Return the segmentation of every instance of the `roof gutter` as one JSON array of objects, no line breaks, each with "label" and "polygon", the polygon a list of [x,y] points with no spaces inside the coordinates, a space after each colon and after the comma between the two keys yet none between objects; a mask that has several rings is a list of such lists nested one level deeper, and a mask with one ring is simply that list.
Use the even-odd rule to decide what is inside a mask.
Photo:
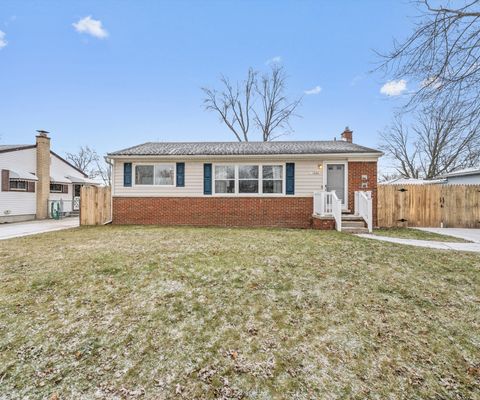
[{"label": "roof gutter", "polygon": [[190,159],[194,160],[211,159],[249,158],[290,158],[305,159],[334,158],[373,158],[377,159],[385,154],[381,152],[370,152],[368,153],[330,153],[308,154],[255,154],[243,155],[239,154],[227,155],[184,155],[180,154],[166,155],[124,155],[108,154],[105,158],[109,160],[130,158],[143,159],[161,158],[168,159]]},{"label": "roof gutter", "polygon": [[104,158],[105,162],[109,165],[110,169],[110,184],[111,190],[110,203],[110,210],[111,214],[109,220],[108,220],[103,224],[105,225],[112,224],[113,220],[113,197],[114,197],[112,181],[113,179],[112,173],[113,175],[113,164],[108,157],[109,156],[104,156]]}]

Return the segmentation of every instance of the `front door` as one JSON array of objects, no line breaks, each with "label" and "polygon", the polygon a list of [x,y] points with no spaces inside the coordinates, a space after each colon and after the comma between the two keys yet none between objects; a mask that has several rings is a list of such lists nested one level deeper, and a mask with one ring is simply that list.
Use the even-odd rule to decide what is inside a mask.
[{"label": "front door", "polygon": [[341,200],[343,205],[345,205],[345,164],[327,164],[326,189],[328,191],[335,191],[337,197]]}]

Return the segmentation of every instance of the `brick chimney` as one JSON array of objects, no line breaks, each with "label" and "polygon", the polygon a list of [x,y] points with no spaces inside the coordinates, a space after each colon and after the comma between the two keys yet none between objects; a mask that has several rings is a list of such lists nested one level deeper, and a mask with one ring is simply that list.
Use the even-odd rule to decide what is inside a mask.
[{"label": "brick chimney", "polygon": [[48,136],[49,131],[37,130],[38,134],[36,137],[36,173],[38,180],[36,190],[36,219],[46,219],[48,216],[48,201],[50,190],[50,139]]},{"label": "brick chimney", "polygon": [[351,143],[352,143],[353,135],[353,131],[350,130],[347,125],[344,131],[341,135],[341,139],[344,141]]}]

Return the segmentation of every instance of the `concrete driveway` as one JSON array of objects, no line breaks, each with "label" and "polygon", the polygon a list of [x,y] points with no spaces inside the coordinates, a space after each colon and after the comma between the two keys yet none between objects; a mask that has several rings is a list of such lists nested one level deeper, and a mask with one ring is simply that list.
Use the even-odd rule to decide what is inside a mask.
[{"label": "concrete driveway", "polygon": [[455,228],[415,228],[424,231],[436,233],[455,237],[477,243],[480,243],[480,229]]},{"label": "concrete driveway", "polygon": [[474,252],[480,253],[480,229],[445,228],[414,228],[426,231],[456,237],[473,242],[471,243],[458,243],[411,239],[388,237],[369,234],[357,235],[365,238],[395,243],[421,247],[448,250],[452,250]]},{"label": "concrete driveway", "polygon": [[79,226],[79,217],[70,217],[59,220],[50,220],[32,221],[0,224],[0,240],[2,240],[48,232],[55,231],[77,227]]}]

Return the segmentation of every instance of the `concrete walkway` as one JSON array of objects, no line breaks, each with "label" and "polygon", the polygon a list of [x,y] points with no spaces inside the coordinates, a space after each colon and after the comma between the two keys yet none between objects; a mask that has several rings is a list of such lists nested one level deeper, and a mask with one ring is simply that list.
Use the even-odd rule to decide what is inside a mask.
[{"label": "concrete walkway", "polygon": [[417,228],[422,230],[456,237],[471,241],[474,243],[457,243],[422,240],[387,237],[370,234],[366,234],[356,235],[361,237],[371,239],[407,245],[411,245],[421,247],[437,249],[463,251],[480,253],[480,229],[440,228]]},{"label": "concrete walkway", "polygon": [[79,217],[70,217],[59,220],[52,220],[32,221],[0,224],[0,240],[2,240],[48,232],[74,228],[79,226]]}]

